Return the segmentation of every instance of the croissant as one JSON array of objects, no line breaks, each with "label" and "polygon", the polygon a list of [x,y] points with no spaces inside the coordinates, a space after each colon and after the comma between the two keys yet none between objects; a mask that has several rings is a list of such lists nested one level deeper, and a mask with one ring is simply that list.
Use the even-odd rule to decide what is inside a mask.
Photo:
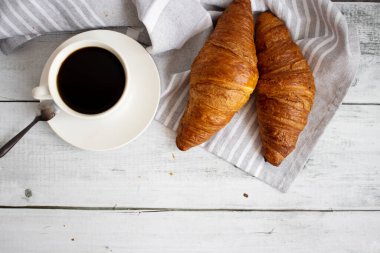
[{"label": "croissant", "polygon": [[299,136],[307,123],[309,113],[312,107],[315,93],[315,89],[313,77],[307,62],[303,56],[301,51],[293,41],[286,27],[282,21],[269,12],[266,12],[259,15],[256,25],[256,36],[255,41],[258,54],[258,67],[260,76],[256,93],[256,106],[263,153],[266,160],[273,165],[278,166],[283,160],[288,155],[294,150]]},{"label": "croissant", "polygon": [[210,139],[213,135],[227,124],[238,110],[241,109],[248,100],[256,85],[258,77],[256,52],[254,42],[254,26],[250,0],[236,0],[231,3],[218,20],[216,27],[195,59],[191,67],[189,100],[178,129],[178,134],[176,140],[177,147],[181,150],[186,150],[202,143]]}]

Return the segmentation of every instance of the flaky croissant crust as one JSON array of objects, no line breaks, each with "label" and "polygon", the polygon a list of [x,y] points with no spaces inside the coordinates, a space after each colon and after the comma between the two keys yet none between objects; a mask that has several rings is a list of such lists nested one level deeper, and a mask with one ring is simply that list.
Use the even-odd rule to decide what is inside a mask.
[{"label": "flaky croissant crust", "polygon": [[258,66],[260,77],[256,93],[256,105],[264,158],[271,164],[277,166],[282,162],[284,158],[294,150],[299,136],[307,123],[309,113],[313,104],[315,92],[315,88],[313,76],[308,64],[298,46],[293,42],[288,30],[282,21],[269,12],[266,12],[259,15],[256,25],[256,36],[255,40],[258,54]]},{"label": "flaky croissant crust", "polygon": [[191,68],[190,79],[190,87],[189,100],[179,127],[176,141],[178,149],[185,150],[205,142],[228,123],[236,112],[247,102],[256,85],[258,79],[257,62],[254,40],[254,26],[250,0],[234,0],[221,16],[218,21],[215,29],[194,61]]}]

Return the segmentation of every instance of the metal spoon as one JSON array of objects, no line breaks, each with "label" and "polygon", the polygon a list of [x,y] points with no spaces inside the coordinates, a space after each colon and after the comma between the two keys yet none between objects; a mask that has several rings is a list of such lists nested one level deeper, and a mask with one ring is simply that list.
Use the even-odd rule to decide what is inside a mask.
[{"label": "metal spoon", "polygon": [[57,109],[53,102],[47,101],[45,102],[41,102],[40,106],[41,114],[35,117],[33,121],[26,127],[21,131],[14,137],[3,146],[0,149],[0,158],[2,157],[9,152],[12,147],[25,135],[37,122],[42,121],[47,121],[53,118],[56,114],[58,110]]}]

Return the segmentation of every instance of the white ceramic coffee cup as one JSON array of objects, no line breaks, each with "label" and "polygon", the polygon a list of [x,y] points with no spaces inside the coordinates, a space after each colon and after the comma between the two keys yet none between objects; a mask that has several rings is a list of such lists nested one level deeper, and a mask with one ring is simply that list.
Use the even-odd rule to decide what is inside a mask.
[{"label": "white ceramic coffee cup", "polygon": [[[90,40],[86,39],[86,33],[83,33],[81,39],[76,41],[71,41],[69,40],[63,43],[55,50],[46,63],[48,67],[44,69],[41,78],[40,85],[33,89],[32,94],[34,98],[42,101],[45,100],[53,100],[56,105],[63,111],[75,117],[86,119],[99,119],[117,111],[127,98],[128,84],[127,64],[123,56],[114,48],[108,45],[103,42],[92,39]],[[126,79],[125,87],[123,93],[120,98],[112,107],[105,111],[97,114],[84,114],[76,111],[69,107],[62,99],[58,91],[57,84],[57,78],[61,65],[69,55],[78,50],[87,47],[97,47],[105,49],[114,54],[120,61],[123,67]]]}]

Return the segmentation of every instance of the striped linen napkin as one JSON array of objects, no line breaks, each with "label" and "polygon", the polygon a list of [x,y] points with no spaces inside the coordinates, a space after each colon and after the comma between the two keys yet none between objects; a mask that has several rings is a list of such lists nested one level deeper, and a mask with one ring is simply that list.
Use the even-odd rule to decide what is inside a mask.
[{"label": "striped linen napkin", "polygon": [[[212,25],[225,7],[229,4],[230,0],[109,0],[105,1],[93,0],[0,0],[0,48],[4,53],[8,53],[32,38],[45,33],[71,31],[107,27],[128,27],[127,35],[146,45],[158,66],[162,83],[162,94],[159,108],[155,118],[169,128],[176,130],[187,101],[190,65],[212,30]],[[255,13],[269,10],[282,19],[290,30],[293,38],[301,48],[310,65],[314,75],[316,84],[316,95],[314,105],[309,118],[309,122],[299,138],[296,148],[278,168],[266,163],[261,154],[261,145],[254,102],[254,96],[235,116],[227,126],[202,146],[207,150],[281,191],[285,192],[305,164],[313,148],[340,104],[354,78],[359,60],[359,45],[355,30],[348,26],[343,15],[329,0],[252,0],[252,8]]]}]

